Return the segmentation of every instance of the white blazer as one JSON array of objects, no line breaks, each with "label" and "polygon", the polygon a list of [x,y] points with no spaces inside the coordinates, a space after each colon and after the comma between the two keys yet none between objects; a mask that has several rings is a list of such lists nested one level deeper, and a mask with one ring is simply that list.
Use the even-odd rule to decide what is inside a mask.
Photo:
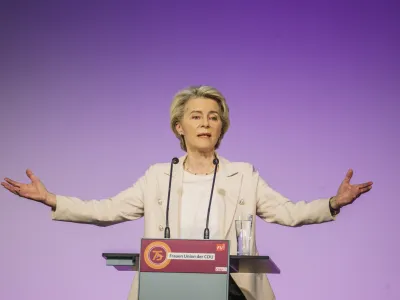
[{"label": "white blazer", "polygon": [[[289,226],[297,226],[327,222],[335,219],[330,212],[328,198],[318,199],[308,202],[301,201],[294,203],[269,187],[251,164],[242,162],[230,162],[224,158],[219,156],[220,163],[216,178],[214,191],[223,197],[225,204],[224,221],[220,224],[223,231],[223,239],[230,239],[230,254],[235,255],[237,250],[236,239],[236,232],[234,220],[241,216],[251,214],[255,221],[255,215],[268,222]],[[112,197],[107,199],[86,201],[73,197],[57,195],[57,207],[51,214],[54,220],[94,224],[100,226],[105,226],[138,219],[144,216],[144,238],[163,238],[170,167],[170,163],[159,163],[150,166],[143,176],[136,181],[132,186]],[[261,300],[274,300],[275,296],[265,274],[248,274],[232,273],[232,277],[248,299]],[[183,161],[186,157],[181,157],[173,172],[170,202],[170,220],[171,238],[180,238],[180,204],[182,192]],[[127,300],[136,300],[138,296],[138,276],[135,276]],[[252,231],[252,249],[254,249],[254,255],[258,255],[255,233],[255,222]]]}]

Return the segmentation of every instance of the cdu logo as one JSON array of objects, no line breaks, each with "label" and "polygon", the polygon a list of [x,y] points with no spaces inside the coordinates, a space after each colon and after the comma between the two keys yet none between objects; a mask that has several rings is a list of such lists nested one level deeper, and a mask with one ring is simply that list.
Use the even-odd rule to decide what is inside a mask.
[{"label": "cdu logo", "polygon": [[168,254],[172,251],[171,250],[167,244],[163,242],[156,241],[149,244],[146,248],[144,252],[144,259],[146,263],[150,268],[158,270],[165,268],[170,262],[170,259],[167,258]]},{"label": "cdu logo", "polygon": [[225,244],[217,244],[216,247],[216,251],[218,252],[222,251],[225,251]]}]

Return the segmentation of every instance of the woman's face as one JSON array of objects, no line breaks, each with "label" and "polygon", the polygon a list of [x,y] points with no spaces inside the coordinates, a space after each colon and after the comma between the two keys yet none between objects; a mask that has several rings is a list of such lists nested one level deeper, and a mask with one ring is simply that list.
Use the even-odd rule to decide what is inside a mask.
[{"label": "woman's face", "polygon": [[183,118],[176,126],[178,133],[184,136],[186,146],[188,151],[193,151],[206,152],[213,151],[218,140],[221,134],[222,125],[220,108],[218,104],[215,100],[204,98],[195,98],[189,100],[185,105]]}]

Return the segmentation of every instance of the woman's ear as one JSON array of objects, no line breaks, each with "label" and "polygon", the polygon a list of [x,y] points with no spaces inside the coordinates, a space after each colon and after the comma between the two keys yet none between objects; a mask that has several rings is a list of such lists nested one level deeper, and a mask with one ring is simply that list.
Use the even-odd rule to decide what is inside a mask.
[{"label": "woman's ear", "polygon": [[183,136],[184,134],[183,129],[180,123],[178,122],[175,126],[175,128],[179,135]]}]

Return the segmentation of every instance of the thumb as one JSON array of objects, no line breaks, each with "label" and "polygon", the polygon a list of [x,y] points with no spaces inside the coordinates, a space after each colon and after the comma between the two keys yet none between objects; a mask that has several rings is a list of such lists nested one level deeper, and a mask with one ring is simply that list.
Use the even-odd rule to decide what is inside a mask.
[{"label": "thumb", "polygon": [[26,172],[26,174],[32,182],[39,181],[39,178],[35,176],[31,170],[29,169],[27,169]]},{"label": "thumb", "polygon": [[353,175],[353,170],[351,169],[349,169],[346,174],[344,181],[344,182],[349,183]]}]

